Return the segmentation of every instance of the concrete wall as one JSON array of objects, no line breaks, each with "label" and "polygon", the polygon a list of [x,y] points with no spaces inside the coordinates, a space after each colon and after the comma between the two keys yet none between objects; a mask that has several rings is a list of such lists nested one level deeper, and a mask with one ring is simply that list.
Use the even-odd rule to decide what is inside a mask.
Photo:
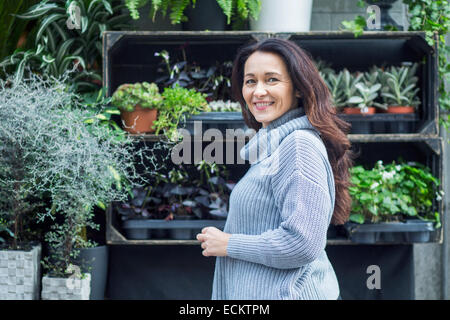
[{"label": "concrete wall", "polygon": [[[313,7],[311,19],[311,31],[315,31],[338,30],[342,27],[341,22],[344,20],[353,20],[358,15],[366,16],[366,9],[357,6],[358,0],[313,0]],[[403,4],[398,0],[392,7],[390,11],[390,15],[398,24],[403,25],[406,23],[405,18]]]}]

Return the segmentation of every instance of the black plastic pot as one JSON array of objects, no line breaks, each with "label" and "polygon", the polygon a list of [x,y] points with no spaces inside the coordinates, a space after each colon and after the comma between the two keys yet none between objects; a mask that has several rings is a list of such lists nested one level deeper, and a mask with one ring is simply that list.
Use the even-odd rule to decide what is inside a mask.
[{"label": "black plastic pot", "polygon": [[[174,220],[147,219],[131,220],[127,220],[123,222],[122,227],[128,239],[133,240],[163,239],[182,240],[194,240],[197,233],[201,232],[202,228],[209,226],[213,226],[223,230],[226,220],[218,220],[194,219],[190,216],[175,216]],[[144,239],[134,239],[128,238],[128,235],[131,234],[135,236],[139,234],[138,231],[140,231],[142,235],[152,235]]]},{"label": "black plastic pot", "polygon": [[133,240],[146,240],[151,238],[151,230],[147,229],[135,228],[126,228],[125,230],[125,234],[128,239]]},{"label": "black plastic pot", "polygon": [[109,247],[105,245],[91,248],[80,249],[80,253],[76,260],[79,264],[82,272],[91,273],[91,287],[90,300],[104,300],[106,285],[108,269]]},{"label": "black plastic pot", "polygon": [[344,226],[348,233],[348,235],[353,242],[360,243],[369,243],[384,242],[388,243],[405,242],[429,242],[431,233],[434,229],[432,223],[416,219],[412,219],[405,222],[392,222],[368,224],[359,224],[348,222]]},{"label": "black plastic pot", "polygon": [[[169,229],[169,234],[171,239],[178,240],[189,240],[194,239],[193,234],[193,229],[191,228],[171,228],[173,229]],[[194,220],[194,216],[174,216],[174,221],[179,221]]]},{"label": "black plastic pot", "polygon": [[202,130],[202,134],[209,129],[217,129],[226,134],[226,129],[231,129],[235,130],[238,129],[247,130],[248,128],[242,116],[242,112],[201,112],[200,114],[191,116],[186,120],[186,124],[185,129],[188,130],[191,134],[195,133],[194,129],[197,128]]}]

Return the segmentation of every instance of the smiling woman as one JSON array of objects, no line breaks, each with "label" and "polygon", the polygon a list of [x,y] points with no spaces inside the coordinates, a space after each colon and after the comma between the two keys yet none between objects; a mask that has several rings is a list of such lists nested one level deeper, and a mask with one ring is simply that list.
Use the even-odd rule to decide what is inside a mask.
[{"label": "smiling woman", "polygon": [[348,220],[351,204],[349,192],[349,170],[354,158],[347,135],[350,125],[337,117],[328,89],[308,55],[293,42],[279,39],[268,39],[263,41],[250,44],[239,51],[235,60],[232,75],[232,88],[235,99],[241,104],[244,120],[249,127],[257,130],[257,134],[240,150],[240,157],[251,162],[251,167],[245,175],[235,186],[230,196],[228,217],[223,232],[213,227],[205,227],[197,237],[203,250],[203,256],[217,256],[214,278],[212,299],[339,299],[339,284],[332,266],[325,251],[327,231],[330,224],[342,224]]}]

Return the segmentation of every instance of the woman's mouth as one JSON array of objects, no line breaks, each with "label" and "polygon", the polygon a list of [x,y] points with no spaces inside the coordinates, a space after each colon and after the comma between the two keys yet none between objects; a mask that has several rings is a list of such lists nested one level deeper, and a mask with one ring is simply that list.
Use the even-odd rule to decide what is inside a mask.
[{"label": "woman's mouth", "polygon": [[253,103],[253,104],[255,108],[255,109],[260,111],[265,109],[271,105],[275,103],[273,102],[255,102],[257,103]]}]

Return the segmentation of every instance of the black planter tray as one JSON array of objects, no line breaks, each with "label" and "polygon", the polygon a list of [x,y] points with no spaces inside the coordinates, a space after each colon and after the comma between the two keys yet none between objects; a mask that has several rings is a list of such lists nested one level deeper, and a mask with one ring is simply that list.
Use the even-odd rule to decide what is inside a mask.
[{"label": "black planter tray", "polygon": [[[379,113],[378,113],[367,115],[356,115],[338,114],[339,117],[347,121],[413,121],[417,121],[418,117],[416,113],[406,114]],[[187,122],[199,121],[214,122],[226,122],[230,121],[243,122],[244,120],[241,112],[217,112],[214,111],[210,112],[202,112],[196,115],[192,115],[187,120]]]},{"label": "black planter tray", "polygon": [[135,220],[127,220],[123,222],[122,227],[124,230],[128,239],[135,240],[160,239],[187,240],[194,240],[197,233],[200,233],[202,228],[209,226],[213,226],[219,229],[223,230],[225,224],[225,220],[173,220],[143,219],[137,219]]},{"label": "black planter tray", "polygon": [[358,224],[349,222],[344,225],[352,242],[359,243],[371,243],[382,242],[389,243],[420,242],[418,243],[429,242],[431,233],[436,230],[433,227],[433,223],[420,220],[409,220],[406,222],[393,222],[369,224]]}]

